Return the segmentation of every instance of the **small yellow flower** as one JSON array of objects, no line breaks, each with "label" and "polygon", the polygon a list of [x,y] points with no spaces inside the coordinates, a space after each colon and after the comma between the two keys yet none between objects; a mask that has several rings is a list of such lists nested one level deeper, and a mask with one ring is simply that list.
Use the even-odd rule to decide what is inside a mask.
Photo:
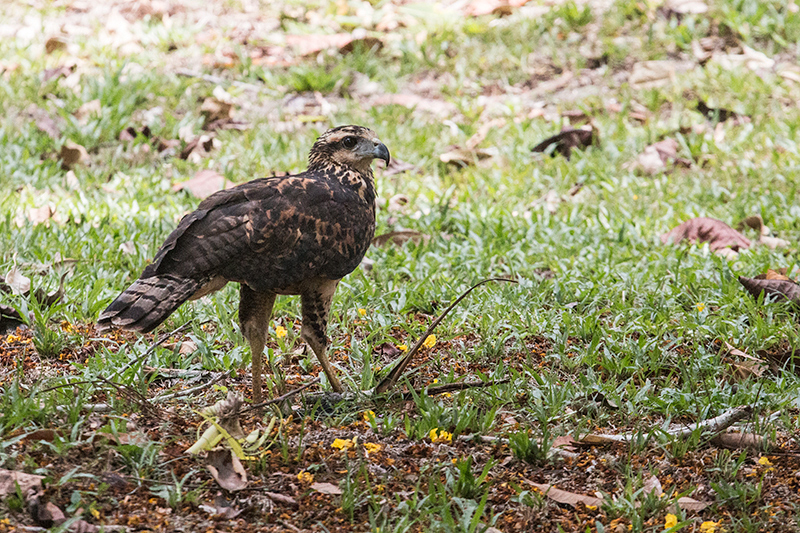
[{"label": "small yellow flower", "polygon": [[633,200],[638,200],[639,198],[639,196],[635,194],[633,196]]},{"label": "small yellow flower", "polygon": [[370,424],[374,424],[376,420],[374,411],[370,410],[368,410],[363,413],[363,417],[364,421]]},{"label": "small yellow flower", "polygon": [[341,439],[337,438],[331,445],[332,448],[336,448],[342,450],[346,450],[356,445],[357,437],[352,438],[354,439]]},{"label": "small yellow flower", "polygon": [[287,335],[287,331],[283,326],[277,325],[275,328],[275,333],[277,338],[281,339],[286,337]]},{"label": "small yellow flower", "polygon": [[716,533],[717,528],[720,524],[718,522],[710,521],[704,521],[700,526],[700,531],[704,533]]},{"label": "small yellow flower", "polygon": [[671,514],[667,514],[665,518],[664,529],[668,529],[676,526],[678,522],[677,520],[677,516],[673,514],[669,513]]},{"label": "small yellow flower", "polygon": [[438,382],[438,378],[435,378],[432,382],[433,384],[437,384]]},{"label": "small yellow flower", "polygon": [[302,472],[298,473],[297,478],[300,483],[307,484],[311,484],[314,480],[314,476],[310,472],[304,471],[300,471]]},{"label": "small yellow flower", "polygon": [[436,344],[436,340],[437,340],[435,335],[429,335],[425,340],[423,343],[423,347],[427,348],[431,348]]},{"label": "small yellow flower", "polygon": [[592,511],[593,511],[597,510],[597,506],[593,505],[586,505],[586,508]]},{"label": "small yellow flower", "polygon": [[705,309],[705,304],[701,302],[700,302],[696,304],[697,311],[699,312],[703,312]]},{"label": "small yellow flower", "polygon": [[362,308],[360,308],[358,309],[358,313],[361,317],[365,317],[367,313],[366,309]]},{"label": "small yellow flower", "polygon": [[452,442],[452,433],[442,430],[440,432],[438,428],[434,428],[430,430],[429,436],[432,442],[437,443],[448,443],[448,444]]},{"label": "small yellow flower", "polygon": [[365,447],[367,453],[369,454],[373,454],[379,452],[382,448],[381,444],[366,442],[368,443],[364,443],[364,449]]},{"label": "small yellow flower", "polygon": [[100,513],[97,509],[93,508],[91,508],[90,511],[91,514],[95,519],[99,519],[100,517]]},{"label": "small yellow flower", "polygon": [[405,352],[408,350],[408,346],[405,344],[400,344],[396,345],[396,348],[403,352]]},{"label": "small yellow flower", "polygon": [[759,464],[763,466],[773,466],[773,465],[768,458],[769,457],[763,456],[759,458]]}]

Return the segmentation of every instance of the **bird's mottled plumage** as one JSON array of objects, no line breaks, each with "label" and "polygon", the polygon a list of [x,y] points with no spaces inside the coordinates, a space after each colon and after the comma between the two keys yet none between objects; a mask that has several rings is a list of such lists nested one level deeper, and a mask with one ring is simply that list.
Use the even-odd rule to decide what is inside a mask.
[{"label": "bird's mottled plumage", "polygon": [[218,290],[231,281],[241,283],[240,322],[253,351],[254,397],[260,400],[260,361],[275,294],[300,294],[303,311],[303,336],[320,360],[332,386],[341,389],[325,357],[327,316],[337,281],[357,267],[370,244],[375,228],[375,186],[370,164],[373,158],[389,159],[389,152],[372,130],[358,126],[343,126],[326,131],[311,148],[308,170],[300,174],[257,179],[211,195],[193,212],[184,217],[137,280],[101,313],[97,323],[100,331],[114,327],[144,332],[153,330],[184,302]]}]

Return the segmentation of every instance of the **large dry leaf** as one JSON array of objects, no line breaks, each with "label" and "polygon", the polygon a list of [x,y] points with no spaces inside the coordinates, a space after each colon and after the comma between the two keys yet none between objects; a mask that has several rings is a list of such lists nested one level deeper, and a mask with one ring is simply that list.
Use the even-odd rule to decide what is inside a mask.
[{"label": "large dry leaf", "polygon": [[730,119],[736,119],[740,118],[740,115],[733,111],[723,108],[713,108],[708,106],[706,102],[700,99],[697,104],[696,109],[708,119],[714,122],[724,122]]},{"label": "large dry leaf", "polygon": [[663,494],[663,490],[662,485],[659,479],[656,476],[652,475],[644,480],[643,486],[643,490],[644,494],[653,494],[659,497]]},{"label": "large dry leaf", "polygon": [[680,497],[677,503],[680,508],[686,511],[695,512],[699,512],[703,510],[710,505],[710,503],[701,501],[688,497]]},{"label": "large dry leaf", "polygon": [[535,483],[529,481],[530,485],[537,489],[551,499],[559,503],[566,504],[576,508],[580,504],[587,506],[592,506],[599,507],[604,501],[600,498],[574,493],[559,489],[552,485]]},{"label": "large dry leaf", "polygon": [[382,41],[377,37],[366,35],[366,32],[362,32],[354,31],[352,34],[348,33],[343,33],[328,35],[286,35],[286,44],[294,50],[297,55],[304,56],[311,55],[325,50],[334,49],[338,49],[340,53],[346,54],[353,51],[358,44],[368,50],[382,47]]},{"label": "large dry leaf", "polygon": [[35,124],[38,129],[46,134],[54,140],[58,140],[61,135],[61,124],[63,123],[63,119],[56,115],[55,117],[51,115],[45,110],[34,105],[31,105],[27,110],[27,114],[33,119]]},{"label": "large dry leaf", "polygon": [[773,300],[787,300],[800,305],[800,286],[792,280],[784,279],[766,279],[750,278],[739,276],[738,280],[753,297],[757,299],[763,293],[767,296],[773,297]]},{"label": "large dry leaf", "polygon": [[660,237],[663,244],[673,243],[677,244],[685,240],[692,244],[708,242],[711,250],[718,251],[728,248],[734,251],[750,248],[751,243],[746,237],[720,220],[704,217],[698,217],[687,221],[674,228]]},{"label": "large dry leaf", "polygon": [[399,246],[409,241],[416,242],[414,243],[427,242],[430,238],[430,237],[414,230],[402,230],[391,232],[374,237],[372,241],[372,244],[379,247],[382,247],[388,244],[398,245]]},{"label": "large dry leaf", "polygon": [[56,51],[65,50],[67,47],[67,39],[63,36],[54,36],[47,39],[45,43],[45,52],[50,55]]},{"label": "large dry leaf", "polygon": [[401,160],[394,156],[392,156],[388,165],[383,172],[386,177],[406,172],[422,173],[422,168],[416,165]]},{"label": "large dry leaf", "polygon": [[341,495],[343,491],[336,485],[326,482],[316,482],[311,485],[311,489],[312,489],[323,494],[332,495]]},{"label": "large dry leaf", "polygon": [[692,161],[685,158],[681,158],[677,156],[679,145],[677,141],[671,138],[667,138],[646,147],[642,153],[637,157],[635,166],[639,168],[647,174],[652,175],[667,170],[672,166],[676,166],[691,167]]},{"label": "large dry leaf", "polygon": [[470,150],[454,145],[445,148],[445,152],[440,155],[440,161],[447,164],[451,164],[460,167],[464,167],[474,165],[480,161],[493,157],[497,154],[497,150],[492,148],[486,149],[476,149]]},{"label": "large dry leaf", "polygon": [[12,292],[18,295],[25,295],[29,293],[31,286],[30,278],[23,275],[15,265],[11,267],[4,277],[4,283],[10,288]]},{"label": "large dry leaf", "polygon": [[60,155],[62,162],[62,167],[66,170],[68,170],[79,164],[84,164],[90,159],[87,150],[82,146],[68,139],[62,146],[60,153]]},{"label": "large dry leaf", "polygon": [[212,476],[223,489],[231,491],[237,491],[246,488],[248,484],[247,475],[239,459],[232,450],[226,449],[208,451],[208,462],[207,467]]},{"label": "large dry leaf", "polygon": [[18,484],[23,495],[32,489],[38,492],[42,487],[43,476],[34,475],[12,470],[0,469],[0,497],[4,498],[7,496],[16,492],[16,485]]},{"label": "large dry leaf", "polygon": [[710,63],[716,64],[725,69],[731,70],[736,68],[745,67],[751,70],[769,70],[773,68],[775,64],[775,60],[745,45],[742,45],[742,54],[714,54],[711,58]]},{"label": "large dry leaf", "polygon": [[96,117],[100,115],[102,111],[101,100],[96,99],[85,103],[77,110],[73,114],[80,124],[86,124],[90,118]]},{"label": "large dry leaf", "polygon": [[691,61],[654,60],[650,61],[638,62],[634,65],[633,70],[628,80],[631,86],[636,89],[646,89],[658,87],[675,83],[678,73],[688,72],[695,67],[695,63]]},{"label": "large dry leaf", "polygon": [[221,100],[215,97],[210,97],[205,99],[200,109],[200,111],[204,118],[204,126],[219,120],[231,119],[233,115],[233,111],[234,107],[232,102]]},{"label": "large dry leaf", "polygon": [[573,149],[584,149],[599,143],[599,139],[595,129],[589,125],[576,129],[564,129],[559,133],[546,139],[535,146],[531,152],[544,152],[551,146],[555,146],[550,155],[558,153],[569,159]]},{"label": "large dry leaf", "polygon": [[194,177],[186,181],[174,184],[172,188],[174,192],[184,190],[196,197],[200,199],[204,199],[217,191],[235,186],[235,184],[227,180],[215,171],[210,169],[204,169],[197,172]]}]

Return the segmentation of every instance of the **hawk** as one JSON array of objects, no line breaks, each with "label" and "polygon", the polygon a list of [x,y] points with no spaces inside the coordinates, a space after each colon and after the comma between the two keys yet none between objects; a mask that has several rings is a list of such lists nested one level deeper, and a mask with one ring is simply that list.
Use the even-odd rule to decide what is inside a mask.
[{"label": "hawk", "polygon": [[339,393],[343,389],[327,357],[327,319],[333,295],[339,281],[359,265],[374,236],[376,193],[371,163],[376,157],[390,163],[390,152],[371,129],[349,125],[330,129],[319,137],[310,150],[307,170],[299,174],[257,179],[211,195],[193,212],[185,216],[163,244],[137,281],[124,291],[98,316],[98,331],[114,328],[143,332],[150,332],[159,325],[185,301],[199,298],[222,288],[229,282],[240,283],[239,322],[251,349],[254,403],[262,401],[262,356],[276,295],[297,295],[301,296],[302,322],[301,336],[315,353],[332,388]]}]

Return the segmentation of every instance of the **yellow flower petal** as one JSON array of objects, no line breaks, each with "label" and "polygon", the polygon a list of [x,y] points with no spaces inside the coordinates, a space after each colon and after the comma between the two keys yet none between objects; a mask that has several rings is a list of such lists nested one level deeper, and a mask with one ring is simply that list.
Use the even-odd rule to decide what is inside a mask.
[{"label": "yellow flower petal", "polygon": [[759,464],[765,466],[771,466],[773,465],[768,458],[769,457],[763,456],[759,458]]},{"label": "yellow flower petal", "polygon": [[429,335],[425,340],[423,343],[423,347],[427,348],[431,348],[436,344],[436,340],[437,340],[435,335]]},{"label": "yellow flower petal", "polygon": [[671,528],[676,526],[678,522],[677,517],[676,515],[670,513],[666,515],[665,519],[664,528],[667,529]]},{"label": "yellow flower petal", "polygon": [[358,310],[358,314],[363,317],[366,316],[367,312],[366,309],[362,308],[359,308]]},{"label": "yellow flower petal", "polygon": [[283,326],[277,325],[275,328],[275,333],[277,338],[282,339],[280,338],[285,338],[287,335],[287,331]]},{"label": "yellow flower petal", "polygon": [[331,445],[332,448],[336,448],[342,450],[346,450],[354,446],[356,442],[356,438],[350,439],[341,439],[337,438]]},{"label": "yellow flower petal", "polygon": [[368,443],[364,443],[364,446],[368,454],[369,453],[375,453],[379,452],[382,448],[383,447],[379,444],[366,442]]},{"label": "yellow flower petal", "polygon": [[408,350],[408,346],[405,344],[400,344],[396,345],[396,348],[403,352],[405,352]]},{"label": "yellow flower petal", "polygon": [[310,472],[304,471],[300,471],[302,472],[298,473],[297,478],[301,483],[307,484],[311,484],[314,480],[314,476]]},{"label": "yellow flower petal", "polygon": [[698,312],[703,312],[705,308],[705,304],[703,303],[697,303],[696,306]]}]

